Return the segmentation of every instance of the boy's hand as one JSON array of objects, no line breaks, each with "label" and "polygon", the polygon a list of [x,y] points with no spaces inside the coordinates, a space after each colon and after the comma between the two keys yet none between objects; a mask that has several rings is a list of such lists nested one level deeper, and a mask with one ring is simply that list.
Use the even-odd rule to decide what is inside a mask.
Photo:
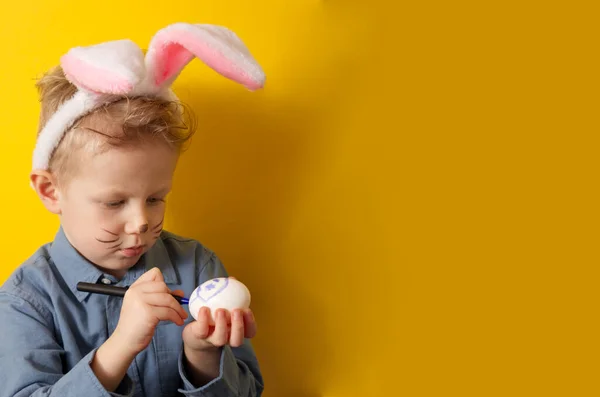
[{"label": "boy's hand", "polygon": [[118,324],[113,334],[114,338],[118,340],[121,346],[135,356],[147,347],[151,341],[156,327],[160,321],[171,321],[181,326],[187,317],[187,313],[171,294],[171,292],[165,283],[160,269],[153,268],[141,276],[137,281],[132,284],[125,294]]},{"label": "boy's hand", "polygon": [[210,325],[210,310],[206,307],[202,307],[199,312],[197,320],[187,325],[184,329],[182,335],[186,352],[195,352],[211,350],[227,345],[235,347],[241,346],[245,338],[251,338],[255,336],[257,327],[252,311],[249,309],[237,309],[231,312],[224,309],[218,309],[215,313],[215,325]]},{"label": "boy's hand", "polygon": [[246,338],[251,338],[255,336],[257,328],[253,313],[250,309],[237,309],[230,312],[224,309],[217,309],[214,314],[214,326],[210,321],[210,308],[201,306],[196,320],[187,325],[183,331],[184,353],[186,369],[193,385],[199,387],[208,383],[219,375],[220,367],[220,348],[226,345],[237,347],[241,346]]}]

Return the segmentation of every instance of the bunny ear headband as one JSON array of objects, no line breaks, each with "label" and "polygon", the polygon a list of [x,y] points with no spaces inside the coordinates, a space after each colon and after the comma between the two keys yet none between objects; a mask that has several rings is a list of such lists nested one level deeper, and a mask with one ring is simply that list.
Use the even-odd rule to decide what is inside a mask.
[{"label": "bunny ear headband", "polygon": [[121,40],[108,42],[88,47],[75,47],[61,58],[61,66],[68,80],[78,88],[74,96],[61,105],[48,121],[40,133],[34,150],[33,161],[33,169],[47,169],[52,154],[66,131],[81,117],[118,96],[154,96],[172,100],[177,99],[170,87],[179,74],[195,56],[221,75],[243,85],[251,91],[264,87],[265,75],[244,44],[233,32],[224,27],[202,24],[175,23],[158,31],[152,39],[145,57],[140,48],[130,40]]}]

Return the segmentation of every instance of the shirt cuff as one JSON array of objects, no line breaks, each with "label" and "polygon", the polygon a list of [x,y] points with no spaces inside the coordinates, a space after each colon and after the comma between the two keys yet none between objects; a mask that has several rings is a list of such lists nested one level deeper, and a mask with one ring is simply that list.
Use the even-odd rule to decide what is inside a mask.
[{"label": "shirt cuff", "polygon": [[179,371],[184,387],[178,390],[182,394],[192,397],[218,397],[234,395],[238,396],[238,373],[237,360],[229,346],[224,346],[221,352],[219,368],[219,374],[217,377],[201,387],[195,387],[189,380],[186,373],[184,363],[184,355],[183,348],[179,358]]},{"label": "shirt cuff", "polygon": [[[127,373],[115,392],[108,392],[100,382],[90,366],[97,350],[96,348],[82,358],[82,360],[69,371],[68,377],[64,377],[54,386],[53,391],[57,395],[84,395],[89,397],[93,396],[112,397],[129,397],[133,396],[133,383]],[[62,382],[65,378],[69,378],[69,380],[80,379],[78,382]],[[64,393],[60,393],[61,386],[65,386]]]}]

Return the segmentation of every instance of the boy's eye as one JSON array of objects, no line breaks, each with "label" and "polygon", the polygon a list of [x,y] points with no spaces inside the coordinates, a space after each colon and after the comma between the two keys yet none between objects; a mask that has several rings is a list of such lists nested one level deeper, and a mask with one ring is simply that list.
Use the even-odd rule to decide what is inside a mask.
[{"label": "boy's eye", "polygon": [[151,197],[152,198],[148,198],[147,201],[150,204],[155,204],[159,203],[164,202],[164,199]]},{"label": "boy's eye", "polygon": [[124,204],[124,200],[119,200],[121,201],[117,201],[109,202],[105,203],[105,206],[109,208],[117,208],[123,204]]}]

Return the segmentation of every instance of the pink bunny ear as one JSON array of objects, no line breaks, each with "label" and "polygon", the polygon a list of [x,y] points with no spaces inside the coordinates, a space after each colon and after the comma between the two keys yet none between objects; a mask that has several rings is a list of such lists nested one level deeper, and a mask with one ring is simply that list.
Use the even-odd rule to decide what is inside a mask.
[{"label": "pink bunny ear", "polygon": [[88,47],[77,47],[72,49],[61,58],[61,65],[67,78],[80,89],[90,92],[109,94],[125,94],[130,92],[145,76],[144,56],[142,51],[136,44],[129,40],[120,40],[100,44]]},{"label": "pink bunny ear", "polygon": [[265,75],[244,44],[233,32],[226,28],[214,25],[177,23],[169,26],[161,30],[153,37],[146,55],[146,64],[147,72],[151,74],[157,87],[163,88],[171,85],[185,66],[195,57],[200,59],[211,68],[224,76],[245,86],[252,91],[264,87]]}]

